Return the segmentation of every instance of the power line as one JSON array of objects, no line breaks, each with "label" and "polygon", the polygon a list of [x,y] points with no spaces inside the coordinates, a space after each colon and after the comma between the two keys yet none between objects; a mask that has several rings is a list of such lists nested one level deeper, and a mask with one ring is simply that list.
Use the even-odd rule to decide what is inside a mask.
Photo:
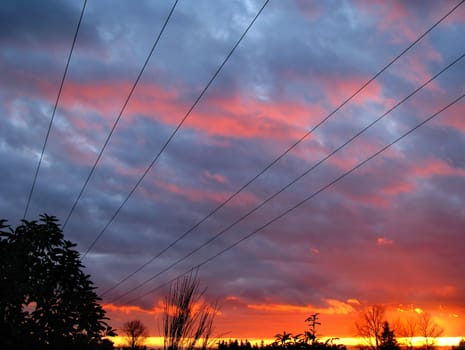
[{"label": "power line", "polygon": [[253,182],[280,160],[330,118],[351,100],[355,97],[363,90],[374,80],[386,70],[429,33],[453,12],[465,1],[463,0],[454,7],[443,16],[426,31],[400,53],[370,79],[365,83],[341,104],[293,144],[278,157],[271,162],[262,170],[241,187],[232,194],[223,202],[217,207],[162,250],[114,285],[103,292],[101,296],[105,295],[119,286],[151,263],[189,234],[228,203]]},{"label": "power line", "polygon": [[74,50],[75,45],[82,20],[86,6],[88,0],[84,0],[83,6],[80,15],[76,29],[73,39],[72,44],[67,60],[64,72],[61,81],[57,97],[54,106],[44,142],[39,159],[35,172],[32,185],[29,193],[23,217],[25,219],[28,211],[32,196],[34,191],[38,176],[42,161],[46,146],[47,145],[52,126],[56,112],[57,107],[61,96],[64,84],[70,63],[71,57]]},{"label": "power line", "polygon": [[197,105],[208,89],[216,78],[235,50],[241,42],[267,5],[270,0],[266,0],[262,6],[241,36],[225,58],[221,65],[218,68],[201,92],[195,101],[186,113],[168,139],[134,186],[108,222],[96,237],[83,255],[82,259],[84,259],[116,217],[138,187],[148,173],[152,168],[166,148],[193,110]]},{"label": "power line", "polygon": [[235,221],[217,233],[205,242],[167,267],[157,273],[118,297],[111,301],[115,301],[120,299],[145,285],[185,260],[224,234],[237,224],[241,222],[264,206],[267,203],[276,197],[325,162],[335,154],[353,141],[388,115],[439,76],[465,57],[465,53],[450,63],[444,68],[393,106],[350,138],[345,142],[305,171],[278,191],[273,194]]},{"label": "power line", "polygon": [[233,248],[254,235],[277,221],[319,194],[335,184],[386,150],[437,116],[458,102],[465,97],[465,93],[464,93],[432,115],[427,118],[408,131],[403,134],[370,156],[330,182],[330,183],[324,186],[282,213],[266,223],[227,247],[181,274],[170,280],[152,289],[144,294],[130,300],[126,302],[129,303],[139,300],[144,297],[155,292],[164,286],[174,281],[193,270],[197,269],[215,259],[229,250]]},{"label": "power line", "polygon": [[[63,230],[64,230],[77,205],[93,174],[108,144],[110,139],[118,124],[126,107],[129,102],[142,75],[154,51],[157,46],[160,39],[170,19],[179,0],[176,0],[173,5],[160,31],[135,81],[112,127],[109,134],[106,139],[83,185],[76,199],[73,204],[71,209],[67,217],[64,222],[63,226]],[[87,253],[86,251],[83,258],[84,258]]]}]

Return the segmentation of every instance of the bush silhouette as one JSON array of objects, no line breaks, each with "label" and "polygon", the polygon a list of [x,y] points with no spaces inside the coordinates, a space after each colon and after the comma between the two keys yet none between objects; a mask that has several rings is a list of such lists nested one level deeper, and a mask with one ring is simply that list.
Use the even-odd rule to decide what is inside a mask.
[{"label": "bush silhouette", "polygon": [[41,214],[39,221],[29,221],[23,220],[21,225],[14,229],[7,225],[5,220],[0,220],[0,349],[104,349],[112,348],[112,343],[101,337],[115,334],[106,321],[105,312],[98,302],[99,301],[89,276],[82,271],[83,266],[80,261],[78,252],[74,250],[75,244],[65,240],[56,217]]}]

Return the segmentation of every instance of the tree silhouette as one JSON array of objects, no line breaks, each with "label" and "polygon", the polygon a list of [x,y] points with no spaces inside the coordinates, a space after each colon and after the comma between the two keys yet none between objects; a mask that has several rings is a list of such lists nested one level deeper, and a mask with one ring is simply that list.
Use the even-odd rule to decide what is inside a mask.
[{"label": "tree silhouette", "polygon": [[292,341],[292,337],[293,337],[292,333],[288,333],[285,331],[283,331],[283,334],[279,333],[275,335],[275,343],[285,347],[286,345]]},{"label": "tree silhouette", "polygon": [[383,330],[380,337],[380,344],[379,346],[380,350],[400,350],[400,348],[395,337],[394,331],[390,329],[389,324],[386,320],[383,325]]},{"label": "tree silhouette", "polygon": [[414,338],[417,334],[418,328],[418,318],[414,317],[410,317],[400,323],[398,331],[398,335],[406,339],[406,345],[408,350],[414,349],[413,348],[413,342]]},{"label": "tree silhouette", "polygon": [[48,215],[41,215],[39,222],[23,220],[21,225],[13,230],[4,220],[0,220],[0,349],[93,349],[111,346],[102,336],[115,334],[106,321],[105,312],[98,302],[99,301],[89,276],[82,271],[83,266],[79,259],[79,253],[73,249],[76,245],[65,239],[56,218]]},{"label": "tree silhouette", "polygon": [[380,341],[385,315],[385,308],[380,305],[373,305],[360,315],[360,319],[355,323],[355,327],[358,335],[363,338],[368,345],[370,349],[375,350],[379,350]]},{"label": "tree silhouette", "polygon": [[308,317],[305,321],[309,324],[309,330],[305,332],[305,338],[306,342],[310,341],[313,345],[317,338],[316,334],[316,327],[322,324],[318,321],[319,313],[313,313],[312,315]]},{"label": "tree silhouette", "polygon": [[465,339],[461,339],[458,345],[457,346],[453,346],[452,349],[453,350],[465,350]]},{"label": "tree silhouette", "polygon": [[424,339],[425,345],[425,349],[427,350],[434,346],[435,338],[443,334],[444,329],[437,324],[429,313],[425,312],[418,315],[418,330],[420,334]]},{"label": "tree silhouette", "polygon": [[122,330],[126,337],[128,344],[132,350],[139,348],[143,343],[147,335],[148,331],[146,326],[139,320],[133,320],[126,322],[123,326]]}]

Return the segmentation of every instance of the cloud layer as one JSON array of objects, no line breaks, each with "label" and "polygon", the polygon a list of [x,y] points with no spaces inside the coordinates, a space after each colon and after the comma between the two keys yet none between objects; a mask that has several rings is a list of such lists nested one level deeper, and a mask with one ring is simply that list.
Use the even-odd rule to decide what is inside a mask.
[{"label": "cloud layer", "polygon": [[[297,330],[312,311],[322,312],[327,335],[352,335],[351,321],[363,306],[381,302],[396,310],[399,305],[413,305],[432,312],[445,326],[447,333],[454,336],[465,323],[463,229],[465,222],[465,106],[462,100],[359,169],[257,233],[245,238],[326,185],[464,93],[465,59],[457,63],[359,137],[253,213],[248,214],[464,53],[465,6],[457,9],[369,85],[334,114],[330,114],[380,70],[458,3],[454,1],[399,2],[308,2],[271,0],[218,76],[110,225],[104,228],[147,169],[260,8],[261,1],[180,1],[92,176],[65,229],[65,235],[84,253],[99,233],[105,230],[84,261],[100,292],[106,290],[150,260],[150,264],[106,295],[103,300],[117,325],[130,318],[156,319],[167,281],[219,254],[199,269],[200,282],[209,288],[205,298],[220,301],[219,330],[234,337],[271,337],[282,329]],[[30,220],[45,212],[65,220],[107,137],[173,3],[141,1],[136,3],[91,0],[87,5],[27,216]],[[5,1],[0,6],[0,167],[0,214],[14,225],[22,218],[82,5],[74,1]],[[282,158],[210,217],[203,219],[286,151]],[[185,233],[185,237],[154,260],[156,255]],[[117,301],[112,301],[141,283],[145,285]],[[239,245],[220,253],[243,238]],[[259,330],[252,325],[268,324]],[[217,234],[217,238],[197,249]]]}]

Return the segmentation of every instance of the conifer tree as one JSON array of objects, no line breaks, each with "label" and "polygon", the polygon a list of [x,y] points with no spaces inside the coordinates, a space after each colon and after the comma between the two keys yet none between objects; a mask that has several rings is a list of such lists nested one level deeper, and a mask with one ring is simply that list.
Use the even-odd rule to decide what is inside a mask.
[{"label": "conifer tree", "polygon": [[386,320],[383,325],[383,329],[380,338],[380,350],[400,350],[400,348],[395,337],[394,331],[390,329],[389,324]]}]

